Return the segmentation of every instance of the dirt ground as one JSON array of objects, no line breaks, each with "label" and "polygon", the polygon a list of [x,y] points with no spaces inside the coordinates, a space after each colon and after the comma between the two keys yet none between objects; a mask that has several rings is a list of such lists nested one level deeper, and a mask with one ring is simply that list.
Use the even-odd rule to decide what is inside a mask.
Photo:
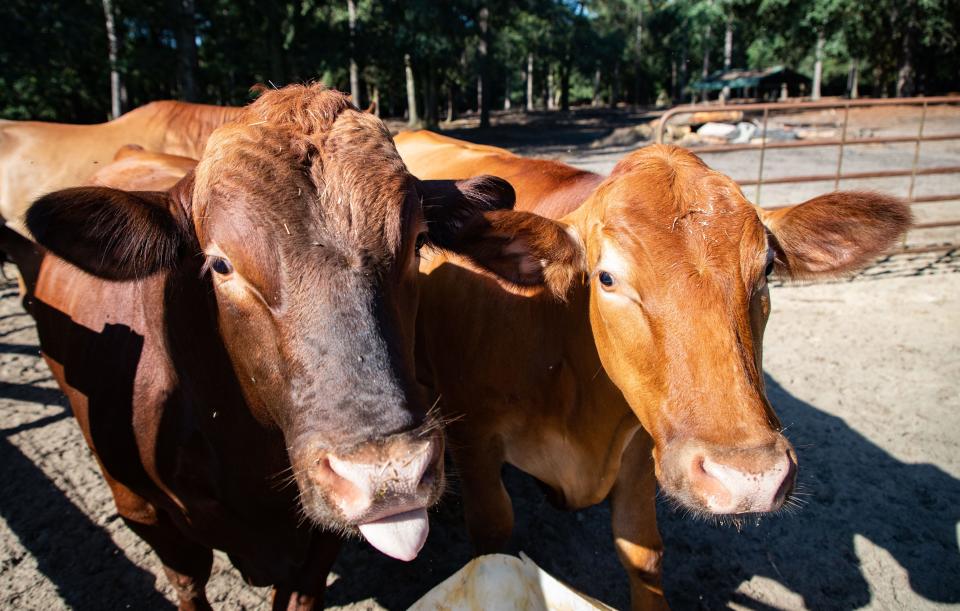
[{"label": "dirt ground", "polygon": [[[668,599],[675,609],[925,609],[960,608],[960,252],[892,256],[850,281],[775,287],[764,353],[769,395],[799,453],[802,509],[737,529],[689,519],[662,506],[659,511],[666,552],[664,572]],[[172,596],[155,555],[118,520],[108,491],[62,398],[38,354],[35,328],[19,304],[14,281],[0,284],[0,607],[32,609],[172,608]],[[569,514],[553,509],[528,477],[508,469],[507,482],[514,499],[518,525],[512,551],[522,550],[552,575],[619,609],[628,606],[626,583],[612,546],[607,505]],[[390,560],[358,541],[348,543],[334,570],[326,603],[344,609],[403,609],[470,559],[458,500],[451,494],[432,515],[432,532],[422,555],[410,565]],[[545,134],[537,122],[528,132],[507,122],[497,132],[476,138],[607,172],[631,146],[590,148],[589,144],[610,134],[610,119],[586,114]],[[220,554],[208,590],[215,607],[226,609],[269,609],[268,591],[246,586]],[[822,173],[836,158],[796,155],[772,166],[770,172]],[[910,235],[913,245],[960,239],[957,228]],[[731,174],[756,166],[747,158],[707,159]],[[957,165],[960,149],[957,144],[930,150],[940,163]],[[900,163],[907,153],[894,148],[876,153],[887,163]],[[935,214],[960,216],[960,204],[947,204]],[[943,120],[943,130],[959,127],[958,115]],[[956,175],[939,191],[960,186]],[[628,125],[637,115],[617,118]],[[790,202],[806,195],[793,191]]]}]

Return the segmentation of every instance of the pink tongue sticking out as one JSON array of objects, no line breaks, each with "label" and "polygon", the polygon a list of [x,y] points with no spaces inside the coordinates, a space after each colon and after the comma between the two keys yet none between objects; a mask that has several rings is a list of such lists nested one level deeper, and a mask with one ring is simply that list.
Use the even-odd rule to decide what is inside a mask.
[{"label": "pink tongue sticking out", "polygon": [[368,543],[386,555],[404,561],[409,561],[415,558],[425,542],[429,531],[429,524],[426,510],[422,508],[386,517],[372,522],[359,525],[359,530]]}]

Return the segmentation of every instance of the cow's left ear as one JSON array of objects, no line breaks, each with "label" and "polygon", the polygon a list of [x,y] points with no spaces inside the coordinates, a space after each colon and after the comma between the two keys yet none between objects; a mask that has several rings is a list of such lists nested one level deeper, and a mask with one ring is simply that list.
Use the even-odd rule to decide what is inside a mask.
[{"label": "cow's left ear", "polygon": [[185,222],[188,207],[178,200],[180,193],[191,190],[186,185],[187,177],[167,192],[130,192],[104,187],[81,187],[62,190],[41,197],[26,212],[26,224],[35,240],[53,253],[90,274],[110,280],[129,280],[141,278],[175,266],[191,236],[189,224]]},{"label": "cow's left ear", "polygon": [[874,258],[888,250],[910,227],[912,218],[909,206],[898,198],[871,192],[836,192],[814,198],[796,206],[774,210],[758,210],[762,221],[772,235],[771,243],[775,251],[775,270],[779,275],[796,279],[808,279],[836,276],[854,272],[867,265]]},{"label": "cow's left ear", "polygon": [[584,269],[583,249],[578,239],[563,224],[532,213],[508,210],[514,203],[514,191],[507,181],[489,176],[483,176],[465,181],[423,181],[426,191],[444,191],[449,195],[431,207],[429,196],[425,194],[424,206],[431,242],[439,247],[462,255],[478,266],[519,287],[546,288],[559,298],[565,297],[572,282]]}]

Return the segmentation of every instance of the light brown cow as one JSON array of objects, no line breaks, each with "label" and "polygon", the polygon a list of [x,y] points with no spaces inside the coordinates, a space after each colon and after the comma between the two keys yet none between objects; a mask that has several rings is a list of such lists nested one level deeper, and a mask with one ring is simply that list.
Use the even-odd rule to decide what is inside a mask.
[{"label": "light brown cow", "polygon": [[[495,551],[509,537],[514,517],[499,471],[506,461],[546,483],[561,506],[578,509],[610,498],[616,550],[629,574],[633,608],[665,607],[660,574],[662,547],[655,519],[656,484],[674,503],[696,514],[734,516],[775,511],[787,503],[795,483],[796,458],[765,395],[761,359],[762,335],[770,309],[767,277],[818,278],[856,270],[887,248],[910,224],[909,208],[893,198],[869,193],[833,193],[772,213],[751,206],[732,179],[709,169],[697,156],[677,147],[651,146],[626,155],[607,179],[554,162],[523,159],[500,149],[472,145],[426,132],[398,135],[397,147],[410,171],[422,178],[461,178],[487,172],[507,179],[517,191],[517,209],[540,213],[493,223],[505,241],[518,230],[539,235],[528,250],[512,249],[513,260],[525,263],[509,285],[485,275],[455,256],[435,255],[421,264],[421,307],[418,322],[418,377],[438,394],[461,481],[469,532],[478,552]],[[553,291],[536,294],[521,287],[544,278]]]},{"label": "light brown cow", "polygon": [[192,158],[148,151],[137,145],[125,145],[117,151],[112,162],[101,168],[87,181],[88,185],[118,188],[130,191],[167,191],[196,166],[197,160]]},{"label": "light brown cow", "polygon": [[19,231],[25,231],[21,218],[30,202],[40,196],[58,189],[86,184],[97,170],[109,163],[120,148],[128,144],[138,145],[150,151],[199,159],[211,131],[239,116],[241,109],[170,101],[157,101],[135,109],[110,122],[93,125],[76,125],[28,121],[24,122],[0,120],[0,214]]}]

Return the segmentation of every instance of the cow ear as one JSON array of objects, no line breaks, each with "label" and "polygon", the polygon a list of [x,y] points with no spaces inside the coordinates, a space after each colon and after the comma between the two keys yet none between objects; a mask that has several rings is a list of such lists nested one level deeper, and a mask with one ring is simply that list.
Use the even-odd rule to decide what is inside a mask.
[{"label": "cow ear", "polygon": [[759,210],[760,218],[772,235],[771,244],[775,251],[775,269],[779,275],[797,279],[810,279],[837,276],[855,272],[886,251],[906,232],[913,219],[908,205],[898,198],[871,192],[836,192],[814,198],[796,206],[774,210]]},{"label": "cow ear", "polygon": [[[579,240],[560,223],[535,214],[509,210],[514,202],[514,190],[505,180],[490,176],[481,176],[466,181],[425,181],[424,211],[428,223],[430,240],[436,246],[460,254],[478,266],[519,287],[546,288],[559,298],[564,298],[577,274],[584,270],[583,248]],[[436,193],[446,193],[446,197],[439,197]]]},{"label": "cow ear", "polygon": [[140,278],[174,267],[189,238],[189,231],[182,205],[167,192],[130,192],[104,187],[78,187],[55,192],[38,199],[26,212],[26,225],[36,241],[53,253],[90,274],[110,280],[128,280]]},{"label": "cow ear", "polygon": [[419,190],[422,196],[422,206],[428,229],[428,235],[431,243],[442,248],[447,248],[455,240],[464,227],[471,223],[478,215],[491,210],[512,208],[515,202],[515,193],[511,185],[501,178],[485,175],[465,180],[431,180],[419,181]]}]

